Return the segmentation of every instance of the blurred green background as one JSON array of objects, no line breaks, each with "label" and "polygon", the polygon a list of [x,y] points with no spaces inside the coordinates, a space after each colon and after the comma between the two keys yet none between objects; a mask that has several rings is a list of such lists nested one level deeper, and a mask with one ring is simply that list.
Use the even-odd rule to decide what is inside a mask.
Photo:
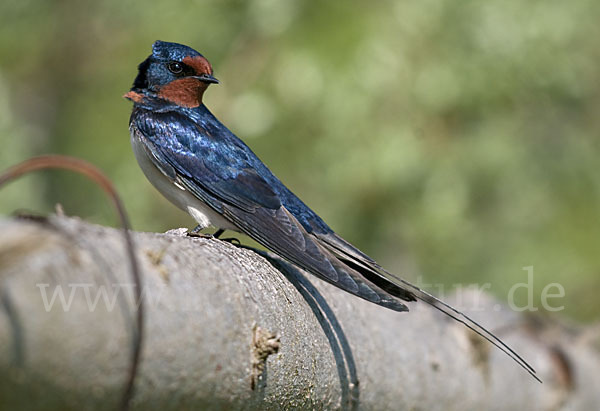
[{"label": "blurred green background", "polygon": [[[3,0],[0,9],[0,164],[3,169],[32,155],[52,152],[82,157],[101,167],[114,181],[125,202],[136,230],[155,231],[194,225],[192,219],[162,198],[143,177],[130,150],[128,125],[131,103],[121,98],[133,82],[137,65],[149,54],[153,40],[179,41],[200,50],[212,63],[221,85],[210,87],[204,99],[208,107],[255,151],[273,171],[342,235],[389,268],[411,279],[451,285],[491,282],[491,292],[504,299],[513,284],[527,280],[525,266],[534,266],[534,304],[539,307],[541,291],[548,283],[561,283],[566,297],[554,300],[572,317],[586,322],[598,318],[600,279],[600,136],[600,46],[600,2],[592,0],[550,1],[495,0],[450,2],[437,0],[316,2],[283,0],[153,2],[113,0],[99,2]],[[114,212],[98,188],[80,177],[53,171],[27,177],[0,191],[0,212],[7,215],[19,208],[49,213],[59,201],[67,212],[103,224],[115,224]],[[527,304],[525,291],[518,291],[518,302]]]}]

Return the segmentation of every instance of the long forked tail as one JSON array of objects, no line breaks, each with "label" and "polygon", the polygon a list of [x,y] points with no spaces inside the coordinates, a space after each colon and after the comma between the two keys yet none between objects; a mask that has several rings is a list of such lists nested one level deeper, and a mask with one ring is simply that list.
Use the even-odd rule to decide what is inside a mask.
[{"label": "long forked tail", "polygon": [[418,299],[423,301],[465,326],[476,333],[506,354],[524,369],[536,380],[541,383],[541,379],[537,376],[534,368],[530,365],[518,354],[499,338],[471,318],[455,308],[405,280],[389,272],[382,267],[375,263],[377,269],[385,274],[386,279],[395,283],[397,282],[401,283],[403,288],[407,288]]},{"label": "long forked tail", "polygon": [[404,301],[422,300],[479,335],[503,352],[524,369],[536,380],[541,383],[542,381],[537,377],[536,372],[525,360],[499,338],[475,321],[460,311],[400,277],[391,273],[383,268],[372,259],[353,246],[342,238],[333,233],[317,235],[321,243],[336,255],[339,260],[354,270],[358,272],[372,283],[384,291],[397,298]]}]

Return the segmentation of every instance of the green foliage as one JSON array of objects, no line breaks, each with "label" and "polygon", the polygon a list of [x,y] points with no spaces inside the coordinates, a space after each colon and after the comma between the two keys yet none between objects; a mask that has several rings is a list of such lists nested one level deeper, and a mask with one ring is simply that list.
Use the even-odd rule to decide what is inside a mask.
[{"label": "green foliage", "polygon": [[[146,182],[132,155],[127,127],[130,103],[119,97],[129,89],[138,65],[148,54],[155,39],[185,43],[207,55],[223,84],[209,88],[205,101],[214,113],[255,150],[280,178],[344,236],[389,267],[414,280],[417,276],[445,284],[492,283],[491,291],[503,297],[514,283],[526,281],[524,266],[534,265],[536,305],[544,285],[555,282],[564,285],[566,313],[581,319],[592,319],[600,313],[600,301],[592,295],[600,286],[600,210],[599,73],[600,3],[594,0],[536,1],[499,0],[450,2],[438,0],[363,2],[315,2],[286,0],[145,2],[141,1],[10,1],[0,5],[0,153],[2,168],[34,154],[52,152],[84,157],[106,170],[122,194],[137,230],[165,230],[177,226],[193,226],[192,220],[169,204]],[[112,212],[99,190],[77,177],[55,172],[36,175],[1,191],[0,211],[7,214],[17,207],[49,211],[57,201],[68,211],[105,224],[115,222]]]}]

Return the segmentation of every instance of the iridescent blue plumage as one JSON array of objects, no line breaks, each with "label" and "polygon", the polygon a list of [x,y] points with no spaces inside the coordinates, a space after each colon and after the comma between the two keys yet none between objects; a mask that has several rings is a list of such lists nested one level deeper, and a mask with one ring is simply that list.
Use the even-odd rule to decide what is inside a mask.
[{"label": "iridescent blue plumage", "polygon": [[397,276],[386,271],[372,259],[337,235],[322,219],[287,188],[250,149],[217,119],[202,103],[202,96],[209,84],[217,81],[212,75],[212,67],[201,54],[188,47],[174,43],[156,42],[153,47],[153,54],[141,63],[132,90],[125,96],[134,102],[130,128],[136,157],[149,179],[165,196],[196,218],[200,224],[209,223],[220,228],[230,228],[246,234],[279,255],[324,280],[363,299],[397,311],[408,311],[403,301],[422,300],[467,326],[501,349],[534,376],[534,370],[499,339],[462,313]]},{"label": "iridescent blue plumage", "polygon": [[[169,161],[181,174],[192,177],[208,191],[217,192],[231,204],[246,209],[259,206],[277,210],[282,204],[293,214],[308,232],[315,230],[321,233],[333,232],[321,219],[284,185],[258,158],[249,148],[212,115],[212,113],[203,105],[192,109],[184,109],[173,107],[171,112],[163,113],[141,110],[134,117],[135,125],[154,146],[157,154],[165,161]],[[243,184],[236,183],[243,180]]]}]

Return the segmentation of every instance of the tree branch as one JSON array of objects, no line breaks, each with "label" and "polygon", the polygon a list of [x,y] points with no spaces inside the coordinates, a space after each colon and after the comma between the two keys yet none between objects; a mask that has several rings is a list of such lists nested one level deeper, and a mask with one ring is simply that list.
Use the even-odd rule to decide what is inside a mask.
[{"label": "tree branch", "polygon": [[[507,357],[461,326],[422,304],[411,304],[411,313],[397,313],[365,302],[303,273],[275,256],[236,247],[223,241],[166,234],[133,233],[143,278],[143,300],[146,308],[145,339],[132,407],[136,409],[278,409],[282,408],[351,409],[501,410],[510,409],[594,409],[600,402],[598,337],[582,338],[589,335],[548,320],[524,318],[485,296],[478,296],[480,311],[470,313],[511,345],[536,367],[545,384],[538,384]],[[45,223],[11,219],[0,221],[0,409],[116,409],[127,377],[131,337],[135,316],[135,302],[122,235],[115,229],[93,225],[73,218],[51,216]]]}]

